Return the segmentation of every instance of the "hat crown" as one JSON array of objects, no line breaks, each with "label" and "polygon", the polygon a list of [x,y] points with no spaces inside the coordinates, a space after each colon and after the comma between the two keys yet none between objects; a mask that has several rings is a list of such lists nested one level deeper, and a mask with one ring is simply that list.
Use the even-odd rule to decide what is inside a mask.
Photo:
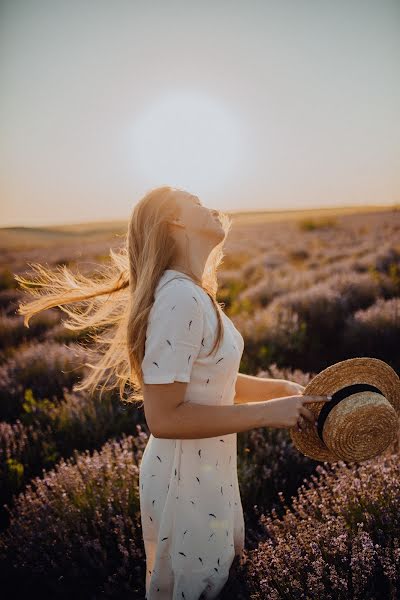
[{"label": "hat crown", "polygon": [[334,407],[343,400],[354,394],[366,391],[376,392],[386,399],[382,391],[377,387],[371,384],[363,383],[357,383],[355,384],[349,385],[339,389],[335,392],[331,394],[332,400],[323,405],[317,419],[317,432],[322,442],[324,442],[322,434],[324,425],[327,417]]}]

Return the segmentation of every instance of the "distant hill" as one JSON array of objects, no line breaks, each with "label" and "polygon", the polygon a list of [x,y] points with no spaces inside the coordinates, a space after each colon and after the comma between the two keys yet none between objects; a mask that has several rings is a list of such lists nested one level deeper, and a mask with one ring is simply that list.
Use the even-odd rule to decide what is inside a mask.
[{"label": "distant hill", "polygon": [[[53,225],[38,227],[31,227],[17,226],[0,228],[0,248],[24,248],[52,246],[57,243],[82,242],[83,236],[90,242],[110,239],[114,236],[125,235],[128,219],[113,221],[99,221],[61,225]],[[296,219],[303,219],[309,216],[315,218],[329,216],[337,216],[349,214],[358,214],[374,212],[400,211],[400,205],[393,205],[361,206],[345,206],[309,209],[294,209],[275,211],[225,211],[232,219],[235,225],[248,225],[256,223],[285,221]]]},{"label": "distant hill", "polygon": [[116,235],[121,235],[125,233],[127,224],[126,220],[116,222],[110,221],[108,222],[98,222],[67,225],[62,225],[39,227],[25,227],[21,226],[0,228],[0,248],[14,248],[12,247],[27,248],[49,246],[56,244],[80,241],[84,238],[88,241],[100,241],[111,238]]}]

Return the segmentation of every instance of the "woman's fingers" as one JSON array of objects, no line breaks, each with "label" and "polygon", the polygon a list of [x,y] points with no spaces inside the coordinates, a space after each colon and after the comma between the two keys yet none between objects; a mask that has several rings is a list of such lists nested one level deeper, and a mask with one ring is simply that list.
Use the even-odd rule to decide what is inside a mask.
[{"label": "woman's fingers", "polygon": [[[301,395],[300,397],[302,401],[302,406],[299,407],[299,411],[300,415],[299,419],[301,422],[301,417],[305,418],[313,425],[315,425],[315,417],[313,413],[308,409],[303,404],[314,402],[319,402],[323,401],[328,402],[332,400],[332,396],[320,395],[321,396],[315,395]],[[301,426],[298,421],[297,425],[298,431],[302,431]]]},{"label": "woman's fingers", "polygon": [[324,401],[330,401],[332,398],[332,396],[322,395],[313,395],[315,396],[309,395],[302,395],[301,397],[302,401],[306,403]]},{"label": "woman's fingers", "polygon": [[[302,398],[303,402],[307,403],[319,401],[329,401],[333,398],[330,396],[303,396]],[[314,425],[315,423],[315,418],[313,413],[308,409],[305,406],[301,406],[299,409],[300,414],[309,420],[310,423]]]},{"label": "woman's fingers", "polygon": [[314,424],[315,420],[315,417],[313,413],[308,409],[304,407],[300,407],[299,411],[301,415],[307,419],[308,419],[311,424]]}]

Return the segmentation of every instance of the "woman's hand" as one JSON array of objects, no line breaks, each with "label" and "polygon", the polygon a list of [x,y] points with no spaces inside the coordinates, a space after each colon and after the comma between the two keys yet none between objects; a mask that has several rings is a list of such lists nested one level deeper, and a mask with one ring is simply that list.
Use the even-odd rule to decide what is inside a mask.
[{"label": "woman's hand", "polygon": [[304,418],[316,427],[315,417],[312,411],[304,406],[305,404],[319,402],[329,402],[332,396],[314,395],[306,395],[302,394],[293,394],[289,396],[276,398],[269,401],[264,405],[267,412],[267,426],[282,428],[291,428],[297,425],[298,429],[302,431],[301,426],[299,426],[299,420]]},{"label": "woman's hand", "polygon": [[288,396],[293,395],[301,395],[306,387],[302,385],[292,381],[285,381],[285,386],[287,389],[287,394]]}]

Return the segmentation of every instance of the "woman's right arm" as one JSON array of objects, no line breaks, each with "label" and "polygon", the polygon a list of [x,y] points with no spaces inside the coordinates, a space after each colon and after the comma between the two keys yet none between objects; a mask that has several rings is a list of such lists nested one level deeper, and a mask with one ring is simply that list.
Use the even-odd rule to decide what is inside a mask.
[{"label": "woman's right arm", "polygon": [[[240,432],[262,427],[294,427],[300,415],[314,423],[313,413],[302,405],[308,402],[328,401],[327,396],[313,396],[293,395],[255,403],[245,403],[237,405],[209,405],[186,402],[175,405],[167,414],[165,404],[163,418],[158,419],[157,431],[153,433],[154,437],[174,439],[196,439],[214,437]],[[159,408],[161,403],[157,403]]]},{"label": "woman's right arm", "polygon": [[169,418],[165,419],[160,432],[156,437],[179,439],[194,439],[214,437],[249,430],[255,428],[268,426],[269,407],[272,401],[268,400],[257,403],[244,403],[236,405],[212,405],[198,404],[186,402],[179,405],[170,412]]}]

